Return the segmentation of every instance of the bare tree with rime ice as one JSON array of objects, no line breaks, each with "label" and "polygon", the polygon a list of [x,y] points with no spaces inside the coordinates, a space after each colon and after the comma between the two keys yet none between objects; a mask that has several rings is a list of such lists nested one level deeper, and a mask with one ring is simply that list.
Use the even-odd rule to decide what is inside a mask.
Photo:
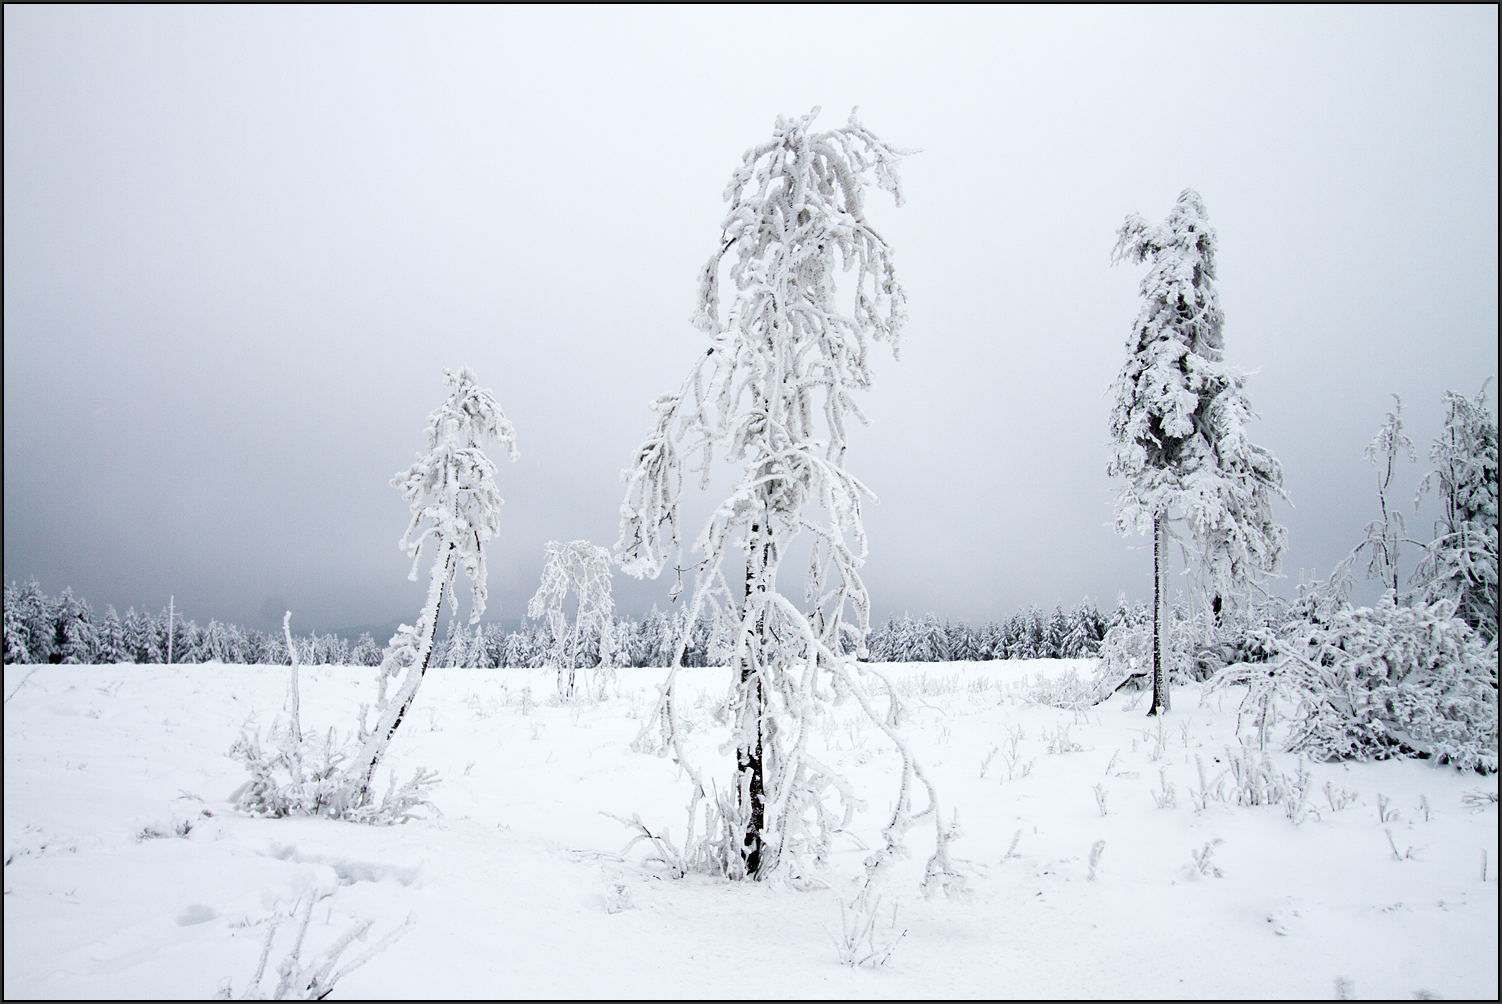
[{"label": "bare tree with rime ice", "polygon": [[[938,835],[924,881],[927,890],[960,888],[947,851],[958,827],[941,819],[937,793],[895,727],[899,706],[888,682],[891,708],[882,714],[862,682],[870,600],[859,573],[866,554],[861,500],[872,492],[844,468],[848,421],[867,422],[852,394],[872,385],[869,355],[876,340],[890,343],[895,357],[906,318],[905,293],[893,271],[892,250],[865,218],[865,190],[873,179],[901,205],[899,159],[909,152],[893,148],[856,121],[822,133],[812,130],[817,108],[801,118],[778,118],[772,138],[746,153],[724,192],[729,208],[721,241],[701,272],[694,324],[711,337],[679,391],[656,399],[656,426],[623,476],[627,488],[616,558],[630,575],[695,574],[688,624],[708,610],[733,638],[730,708],[735,776],[727,791],[712,794],[701,771],[684,754],[675,683],[687,638],[679,638],[656,712],[644,725],[637,747],[671,753],[692,778],[688,831],[677,866],[759,879],[775,875],[798,878],[802,862],[822,855],[831,831],[845,825],[857,803],[843,778],[813,759],[805,748],[817,717],[834,702],[851,696],[894,742],[903,758],[902,780],[884,848],[866,861],[872,877],[900,849],[903,831],[930,816]],[[716,451],[743,472],[691,546],[699,560],[684,561],[679,508],[687,477],[706,488]],[[804,609],[782,594],[778,582],[781,561],[798,533],[815,538],[804,590]],[[849,317],[836,304],[836,271],[854,272],[853,308]],[[744,556],[744,584],[734,589],[723,565],[734,550]],[[722,272],[727,272],[736,297],[723,324],[719,318]],[[844,802],[844,824],[825,804],[832,786]],[[927,789],[928,807],[915,813],[910,802],[920,782]],[[668,856],[667,842],[641,829]]]},{"label": "bare tree with rime ice", "polygon": [[[503,502],[494,483],[496,468],[483,451],[486,446],[503,445],[510,461],[518,458],[513,429],[489,390],[480,388],[472,371],[464,366],[457,372],[444,370],[451,392],[443,404],[430,415],[426,436],[428,450],[406,471],[391,481],[409,503],[413,515],[399,545],[414,559],[408,578],[415,580],[424,549],[433,555],[427,599],[414,626],[402,625],[390,642],[378,672],[380,691],[376,729],[363,736],[364,744],[351,774],[351,800],[360,805],[369,801],[375,770],[392,736],[411,707],[432,654],[440,606],[446,591],[454,604],[452,584],[456,572],[462,569],[472,582],[471,624],[478,623],[487,601],[485,545],[499,531],[499,510]],[[387,699],[387,685],[405,671],[394,697]]]},{"label": "bare tree with rime ice", "polygon": [[1364,529],[1366,536],[1353,552],[1353,558],[1363,549],[1369,550],[1368,577],[1379,581],[1397,597],[1399,593],[1399,551],[1401,542],[1418,543],[1405,538],[1406,523],[1401,509],[1388,505],[1388,496],[1396,463],[1404,453],[1411,463],[1415,459],[1413,443],[1403,431],[1402,404],[1399,395],[1393,394],[1394,409],[1388,413],[1383,424],[1364,451],[1365,459],[1377,466],[1379,471],[1378,490],[1381,518],[1369,522]]},{"label": "bare tree with rime ice", "polygon": [[[611,594],[611,557],[608,550],[583,540],[565,542],[549,541],[546,546],[546,557],[540,587],[528,604],[528,618],[546,621],[552,640],[549,658],[556,670],[559,695],[572,701],[579,693],[585,655],[582,647],[596,638],[598,647],[597,679],[603,686],[612,663],[614,606]],[[569,626],[564,607],[569,591],[575,592],[577,604],[573,625]]]},{"label": "bare tree with rime ice", "polygon": [[1223,315],[1215,286],[1217,241],[1198,192],[1185,188],[1163,226],[1155,225],[1132,213],[1118,231],[1112,262],[1152,263],[1140,286],[1143,303],[1129,338],[1127,359],[1111,390],[1114,402],[1110,420],[1113,448],[1107,474],[1125,479],[1116,502],[1116,529],[1123,535],[1153,531],[1155,577],[1152,716],[1170,710],[1170,696],[1162,646],[1170,519],[1185,519],[1193,536],[1202,581],[1216,614],[1249,583],[1276,571],[1287,534],[1270,516],[1273,496],[1284,497],[1281,465],[1269,451],[1250,442],[1243,429],[1254,416],[1245,391],[1246,375],[1224,362]]},{"label": "bare tree with rime ice", "polygon": [[[290,611],[283,618],[283,634],[291,668],[286,714],[272,728],[273,749],[263,749],[258,734],[242,734],[230,754],[244,763],[252,778],[230,796],[239,808],[265,816],[317,815],[360,822],[390,824],[407,820],[417,806],[430,805],[425,796],[437,776],[423,768],[399,788],[393,775],[386,794],[377,800],[373,787],[376,771],[398,726],[412,707],[420,682],[432,658],[439,609],[446,591],[453,603],[452,581],[461,568],[473,582],[470,623],[478,622],[486,603],[485,546],[498,530],[499,507],[503,504],[494,482],[495,467],[482,450],[486,445],[504,444],[511,460],[517,459],[513,430],[489,391],[480,389],[468,367],[444,373],[451,390],[448,399],[429,416],[428,451],[392,481],[410,504],[413,516],[399,545],[413,557],[412,580],[425,549],[434,555],[428,597],[415,625],[401,625],[386,649],[378,670],[377,727],[365,729],[365,706],[361,708],[358,738],[349,746],[332,729],[320,740],[303,735],[299,706],[299,653],[290,631]],[[388,684],[401,676],[395,697],[387,698]]]}]

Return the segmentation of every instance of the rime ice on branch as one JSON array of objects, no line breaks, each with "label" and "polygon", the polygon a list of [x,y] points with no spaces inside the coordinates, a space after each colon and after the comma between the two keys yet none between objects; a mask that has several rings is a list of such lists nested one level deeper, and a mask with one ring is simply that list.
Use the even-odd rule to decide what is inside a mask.
[{"label": "rime ice on branch", "polygon": [[[849,420],[866,421],[852,394],[871,387],[870,353],[875,341],[887,341],[895,354],[906,317],[905,294],[894,274],[891,250],[865,216],[866,187],[873,183],[902,203],[897,170],[903,152],[883,142],[855,119],[828,132],[812,132],[814,113],[777,121],[772,139],[749,150],[724,191],[729,206],[719,247],[701,270],[695,324],[711,338],[678,392],[657,398],[655,427],[627,472],[617,559],[629,574],[654,577],[666,569],[695,570],[689,624],[706,608],[729,629],[736,673],[731,700],[737,768],[731,789],[705,810],[704,837],[696,844],[696,805],[711,789],[682,754],[673,687],[685,643],[680,639],[654,724],[696,784],[685,856],[728,875],[757,877],[796,872],[805,850],[817,856],[830,828],[821,793],[830,786],[845,792],[845,783],[807,755],[804,748],[813,717],[834,698],[850,693],[890,732],[857,679],[853,655],[864,655],[870,602],[859,572],[867,551],[860,507],[871,491],[843,467]],[[705,488],[716,451],[743,472],[692,544],[697,559],[684,560],[679,506],[687,475],[696,474]],[[929,808],[914,815],[908,801],[915,782],[928,783],[894,731],[905,762],[902,791],[887,831],[888,845],[870,864],[880,865],[916,818],[931,814],[940,832],[928,876],[947,886],[954,878],[945,846],[953,831],[942,822],[931,786]],[[815,538],[801,609],[779,591],[777,573],[793,539],[805,530]],[[849,316],[837,305],[835,277],[853,272]],[[733,551],[744,557],[744,583],[733,589],[723,565]],[[722,273],[736,292],[726,320],[719,315]]]}]

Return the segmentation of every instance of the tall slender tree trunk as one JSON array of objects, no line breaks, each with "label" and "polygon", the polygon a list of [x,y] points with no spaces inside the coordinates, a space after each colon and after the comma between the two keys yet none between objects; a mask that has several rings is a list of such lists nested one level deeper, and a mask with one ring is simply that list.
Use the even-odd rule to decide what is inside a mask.
[{"label": "tall slender tree trunk", "polygon": [[386,708],[362,750],[357,794],[361,804],[368,801],[375,771],[391,738],[413,703],[420,682],[430,661],[436,634],[436,623],[445,587],[452,575],[455,546],[450,543],[441,561],[436,561],[431,574],[429,594],[420,621],[425,631],[418,641],[418,649],[413,665],[409,667],[398,692]]},{"label": "tall slender tree trunk", "polygon": [[1153,651],[1153,697],[1148,716],[1164,714],[1170,710],[1169,689],[1162,642],[1166,596],[1167,547],[1166,534],[1166,522],[1161,514],[1154,519],[1154,578]]},{"label": "tall slender tree trunk", "polygon": [[[755,670],[765,651],[761,636],[766,622],[759,614],[751,645],[740,667],[740,709],[738,731],[736,791],[742,818],[747,822],[740,851],[747,876],[761,878],[764,861],[765,796],[764,725],[765,697],[760,676]],[[745,610],[749,613],[754,593],[764,591],[766,586],[764,578],[769,556],[769,543],[763,538],[770,532],[754,522],[750,528],[750,546],[746,574]]]}]

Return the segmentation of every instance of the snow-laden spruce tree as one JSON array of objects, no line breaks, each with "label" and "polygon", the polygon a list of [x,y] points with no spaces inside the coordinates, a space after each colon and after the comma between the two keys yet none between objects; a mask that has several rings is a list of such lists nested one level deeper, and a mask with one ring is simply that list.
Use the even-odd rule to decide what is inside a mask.
[{"label": "snow-laden spruce tree", "polygon": [[1283,495],[1281,466],[1269,451],[1251,443],[1243,430],[1253,416],[1245,390],[1246,376],[1223,361],[1223,315],[1215,286],[1217,242],[1198,192],[1186,188],[1163,226],[1155,225],[1132,213],[1118,231],[1113,260],[1152,265],[1140,285],[1143,303],[1127,344],[1127,360],[1111,389],[1114,402],[1110,420],[1113,448],[1107,474],[1124,480],[1116,505],[1116,529],[1123,534],[1153,532],[1155,580],[1152,715],[1169,710],[1168,672],[1163,662],[1162,642],[1170,521],[1184,519],[1192,533],[1200,580],[1217,614],[1252,582],[1276,571],[1287,532],[1271,518],[1271,499]]},{"label": "snow-laden spruce tree", "polygon": [[[867,550],[860,505],[871,492],[844,467],[849,421],[866,421],[853,396],[871,386],[870,353],[879,340],[897,350],[906,315],[904,290],[894,275],[892,250],[866,219],[865,197],[871,181],[902,205],[897,169],[902,155],[855,120],[826,132],[812,130],[817,110],[796,119],[778,118],[771,139],[747,151],[724,192],[729,209],[717,249],[701,271],[694,323],[711,338],[678,392],[657,398],[655,427],[627,472],[617,559],[630,575],[655,577],[665,569],[695,570],[689,625],[709,610],[731,636],[733,781],[715,798],[698,768],[685,757],[674,685],[688,639],[680,636],[658,710],[643,730],[642,745],[654,742],[648,731],[660,722],[663,742],[694,780],[684,864],[738,877],[795,876],[826,844],[832,818],[824,801],[826,789],[849,791],[843,779],[812,758],[805,749],[817,715],[835,699],[851,694],[903,752],[903,777],[883,849],[867,863],[872,875],[899,846],[903,831],[927,815],[937,827],[937,845],[925,878],[925,888],[949,887],[957,880],[946,851],[954,828],[941,819],[936,794],[904,743],[861,684],[854,653],[864,657],[870,602],[859,572]],[[741,469],[739,480],[692,543],[697,559],[685,560],[679,526],[682,492],[692,474],[705,489],[716,453]],[[801,606],[784,595],[779,581],[782,559],[802,531],[814,537]],[[854,272],[848,316],[837,303],[835,277],[841,271]],[[910,799],[919,781],[928,789],[929,805],[915,814]],[[722,273],[726,273],[735,299],[721,321]],[[742,581],[733,585],[724,565],[731,556]],[[701,837],[696,812],[701,799],[706,805]]]},{"label": "snow-laden spruce tree", "polygon": [[[611,558],[609,550],[582,540],[566,542],[551,541],[547,542],[545,564],[539,589],[528,603],[528,618],[545,622],[553,639],[549,659],[556,669],[559,695],[567,700],[574,700],[587,686],[580,686],[588,648],[596,647],[598,652],[597,682],[603,687],[613,659],[613,600],[611,594]],[[572,590],[577,603],[572,627],[565,612],[566,597]]]},{"label": "snow-laden spruce tree", "polygon": [[[414,625],[403,625],[390,642],[378,672],[380,691],[377,726],[367,735],[350,775],[350,800],[358,806],[369,803],[375,771],[394,733],[411,706],[432,654],[439,612],[446,590],[454,606],[452,582],[460,569],[471,579],[472,597],[469,621],[475,625],[485,610],[487,595],[486,543],[499,531],[499,512],[503,502],[494,481],[496,469],[484,451],[487,446],[503,445],[511,461],[518,459],[513,428],[490,391],[480,388],[472,371],[464,366],[457,372],[444,370],[451,393],[429,417],[426,439],[428,448],[406,472],[400,473],[391,481],[409,504],[413,515],[399,544],[414,560],[408,577],[415,581],[424,550],[432,556],[427,599]],[[399,674],[402,678],[394,697],[387,699],[386,688]]]},{"label": "snow-laden spruce tree", "polygon": [[1436,524],[1434,537],[1414,576],[1421,597],[1429,602],[1441,599],[1453,599],[1459,615],[1488,642],[1496,639],[1498,628],[1498,430],[1496,418],[1487,408],[1485,385],[1473,400],[1452,391],[1446,393],[1446,417],[1443,431],[1432,445],[1430,458],[1439,466],[1426,477],[1420,491],[1435,490],[1444,510]]}]

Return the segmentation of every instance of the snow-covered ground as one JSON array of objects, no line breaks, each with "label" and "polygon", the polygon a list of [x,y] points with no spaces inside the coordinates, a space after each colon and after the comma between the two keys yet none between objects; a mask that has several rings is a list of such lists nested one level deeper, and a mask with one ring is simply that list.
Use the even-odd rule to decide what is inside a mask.
[{"label": "snow-covered ground", "polygon": [[[385,829],[322,820],[245,818],[224,801],[246,775],[225,753],[243,729],[266,728],[283,704],[285,667],[5,666],[5,969],[5,997],[206,997],[229,981],[238,997],[256,967],[268,919],[322,889],[304,952],[319,951],[357,920],[374,920],[367,945],[417,915],[407,935],[339,982],[332,997],[1335,997],[1406,998],[1421,991],[1453,999],[1498,996],[1497,780],[1411,762],[1310,765],[1313,812],[1296,824],[1282,805],[1247,806],[1202,794],[1198,760],[1212,789],[1239,748],[1235,697],[1180,687],[1160,734],[1140,694],[1123,693],[1084,714],[1030,702],[1033,682],[1089,666],[1065,661],[891,666],[915,712],[904,730],[965,830],[954,851],[971,868],[969,899],[923,899],[917,885],[933,831],[912,830],[912,854],[882,886],[884,927],[894,905],[900,941],[885,967],[842,967],[832,935],[895,793],[896,761],[882,734],[847,704],[810,747],[815,757],[844,771],[870,806],[839,841],[819,889],[659,877],[640,866],[641,846],[620,857],[629,832],[606,812],[682,835],[688,787],[671,761],[628,750],[663,673],[625,669],[611,700],[571,707],[548,702],[554,686],[544,670],[431,670],[390,758],[403,777],[419,764],[440,770],[436,817]],[[319,667],[303,670],[303,727],[350,729],[358,706],[375,698],[372,669]],[[727,733],[713,716],[728,679],[722,670],[687,671],[698,754],[710,758]],[[294,925],[281,925],[269,969],[287,952]],[[1296,758],[1274,753],[1275,767],[1294,776]],[[1176,806],[1159,807],[1164,779],[1174,786]],[[1092,880],[1090,853],[1103,840]]]}]

